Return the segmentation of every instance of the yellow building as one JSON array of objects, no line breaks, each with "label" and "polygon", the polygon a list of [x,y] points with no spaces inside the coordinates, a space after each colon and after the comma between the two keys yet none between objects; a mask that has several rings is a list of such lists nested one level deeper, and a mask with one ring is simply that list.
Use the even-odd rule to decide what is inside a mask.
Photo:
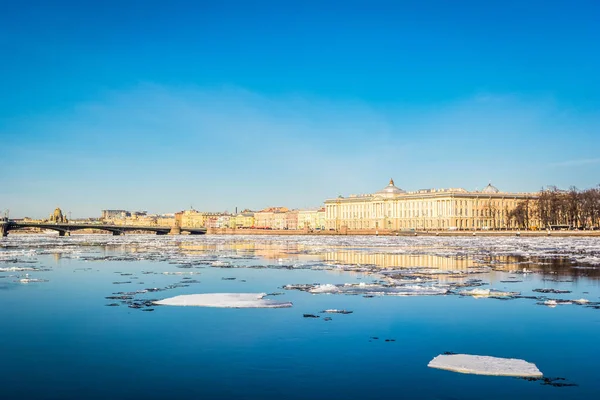
[{"label": "yellow building", "polygon": [[286,214],[289,210],[284,207],[272,207],[256,212],[254,215],[254,223],[256,228],[267,229],[285,229],[287,225]]},{"label": "yellow building", "polygon": [[205,213],[197,211],[192,209],[193,210],[186,210],[182,212],[178,215],[179,222],[181,227],[205,227],[206,218]]},{"label": "yellow building", "polygon": [[407,192],[395,186],[391,179],[388,186],[375,193],[367,195],[351,195],[325,201],[325,225],[327,229],[338,230],[342,229],[423,230],[506,229],[516,227],[515,222],[510,220],[509,214],[521,201],[532,200],[538,197],[538,193],[515,193],[501,192],[490,184],[481,191],[470,192],[460,188],[446,189],[428,189],[411,192]]},{"label": "yellow building", "polygon": [[298,210],[298,218],[297,229],[321,230],[325,228],[325,211],[326,210],[323,208],[318,209]]},{"label": "yellow building", "polygon": [[145,215],[147,214],[139,215],[134,214],[129,216],[123,216],[119,217],[117,216],[103,219],[103,223],[121,226],[160,226],[171,227],[175,225],[175,214],[151,215]]},{"label": "yellow building", "polygon": [[241,212],[243,213],[239,214],[231,218],[235,218],[234,222],[236,228],[250,228],[254,227],[255,221],[254,217],[254,213],[250,212]]},{"label": "yellow building", "polygon": [[326,226],[326,211],[325,207],[321,207],[317,212],[316,227],[316,229],[324,230]]}]

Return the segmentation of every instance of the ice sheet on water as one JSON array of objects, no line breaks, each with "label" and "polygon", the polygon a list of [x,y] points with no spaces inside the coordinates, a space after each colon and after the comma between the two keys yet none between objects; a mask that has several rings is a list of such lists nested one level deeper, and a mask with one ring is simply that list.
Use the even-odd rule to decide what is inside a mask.
[{"label": "ice sheet on water", "polygon": [[508,292],[491,289],[486,289],[476,288],[471,290],[466,290],[459,292],[460,295],[465,296],[471,296],[475,298],[494,297],[509,297],[516,296],[520,294],[519,292]]},{"label": "ice sheet on water", "polygon": [[206,293],[204,294],[181,295],[153,302],[158,305],[183,306],[217,307],[221,308],[283,308],[292,307],[292,302],[282,302],[271,300],[265,300],[266,293]]},{"label": "ice sheet on water", "polygon": [[195,275],[200,274],[200,272],[196,272],[190,271],[191,272],[183,271],[176,271],[174,272],[166,271],[161,273],[164,275]]},{"label": "ice sheet on water", "polygon": [[[355,294],[368,296],[379,295],[397,295],[456,294],[465,287],[471,288],[485,283],[468,282],[469,274],[486,272],[497,269],[506,273],[506,265],[517,263],[513,261],[498,261],[497,257],[517,255],[538,258],[533,262],[527,259],[514,273],[525,278],[530,272],[541,273],[540,266],[555,261],[556,256],[564,259],[564,268],[586,267],[572,270],[583,276],[598,275],[593,269],[600,269],[600,242],[597,238],[521,237],[430,237],[316,236],[216,236],[174,236],[128,235],[117,237],[109,235],[74,235],[68,239],[47,235],[10,235],[0,242],[0,262],[16,265],[37,261],[35,257],[40,254],[60,254],[62,258],[77,258],[81,260],[126,261],[150,260],[173,264],[175,268],[187,268],[210,267],[212,263],[231,268],[256,268],[303,269],[363,272],[382,280],[369,286],[343,285],[295,287],[295,289],[323,293]],[[363,254],[395,254],[470,259],[474,262],[466,269],[438,270],[437,264],[424,261],[421,267],[402,268],[396,265],[386,270],[374,264],[326,260],[315,261],[315,257],[308,257],[304,260],[294,260],[293,254],[313,256],[339,252],[341,248]],[[256,248],[274,245],[290,251],[282,250],[284,264],[279,263],[277,258],[270,264],[244,261],[262,258],[251,255],[252,251],[238,251],[231,248],[243,241],[254,243]],[[109,255],[104,251],[98,251],[99,246],[117,250],[119,255]],[[488,297],[513,298],[491,290]],[[518,296],[534,299],[541,303],[549,298]],[[171,284],[167,289],[186,286]],[[585,306],[597,305],[593,302]]]},{"label": "ice sheet on water", "polygon": [[[207,255],[185,252],[181,246],[187,243],[199,243],[220,246],[245,240],[251,240],[255,242],[285,244],[294,243],[309,249],[303,252],[307,254],[317,254],[347,246],[362,252],[384,252],[394,254],[408,254],[435,255],[443,257],[470,257],[483,262],[493,256],[567,257],[577,263],[600,265],[600,243],[596,238],[584,237],[442,237],[381,237],[365,236],[361,237],[325,236],[222,236],[218,235],[173,237],[146,235],[128,235],[116,237],[108,235],[75,235],[66,240],[57,236],[45,235],[10,235],[0,242],[0,257],[31,257],[44,252],[60,252],[64,258],[72,257],[77,258],[81,252],[81,246],[134,246],[140,254],[145,254],[144,259],[155,259],[199,261]],[[229,257],[234,258],[238,256],[228,251]]]},{"label": "ice sheet on water", "polygon": [[311,293],[337,293],[341,290],[338,287],[332,284],[324,284],[320,285],[316,285],[308,290]]},{"label": "ice sheet on water", "polygon": [[543,377],[542,373],[535,364],[519,359],[463,354],[443,354],[437,356],[429,362],[428,367],[470,374],[501,376],[528,377]]},{"label": "ice sheet on water", "polygon": [[33,271],[38,271],[39,269],[40,268],[30,267],[0,267],[0,272],[14,272]]},{"label": "ice sheet on water", "polygon": [[352,283],[340,284],[342,285],[324,284],[307,285],[305,284],[293,284],[284,286],[284,289],[290,290],[294,289],[304,291],[315,294],[337,294],[360,295],[374,295],[405,296],[440,295],[448,293],[448,288],[430,285],[409,285],[393,286],[378,284],[370,284],[362,283],[356,284]]},{"label": "ice sheet on water", "polygon": [[34,283],[47,282],[49,281],[44,279],[30,278],[22,278],[18,280],[21,283]]},{"label": "ice sheet on water", "polygon": [[349,314],[353,313],[353,311],[334,309],[327,309],[322,311],[321,312],[321,313],[325,313],[340,314]]},{"label": "ice sheet on water", "polygon": [[586,304],[590,302],[590,301],[584,298],[580,298],[582,299],[578,299],[572,300],[574,303],[581,304]]},{"label": "ice sheet on water", "polygon": [[[573,304],[573,301],[568,300],[556,299],[549,299],[542,302],[544,303],[538,303],[544,305],[545,305],[551,308],[555,308],[558,305],[569,305]],[[577,303],[580,304],[584,304],[582,303]]]}]

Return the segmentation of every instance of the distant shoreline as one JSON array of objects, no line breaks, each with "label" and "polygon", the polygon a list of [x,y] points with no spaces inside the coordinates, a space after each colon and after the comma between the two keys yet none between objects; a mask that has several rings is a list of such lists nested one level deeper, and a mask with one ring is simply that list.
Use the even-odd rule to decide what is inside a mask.
[{"label": "distant shoreline", "polygon": [[[274,236],[278,235],[287,236],[401,236],[405,237],[424,236],[453,237],[474,237],[472,236],[494,237],[600,237],[600,230],[592,231],[563,231],[559,230],[547,232],[548,231],[518,231],[514,230],[508,231],[398,231],[376,230],[348,230],[347,232],[333,231],[278,230],[256,229],[237,229],[209,228],[206,234],[211,236],[218,235],[241,235]],[[28,230],[15,230],[10,232],[10,235],[28,235],[32,234],[57,235],[57,232],[36,232]],[[90,230],[73,231],[70,235],[81,235],[88,234],[109,235],[112,233],[99,230],[89,231]],[[125,235],[139,235],[154,236],[155,233],[141,232],[129,232]]]},{"label": "distant shoreline", "polygon": [[321,231],[281,230],[249,229],[229,229],[209,228],[206,235],[272,235],[325,236],[441,236],[445,237],[468,236],[484,236],[489,237],[510,236],[533,237],[600,237],[600,230],[594,231],[550,231],[550,234],[546,231],[518,231],[514,230],[506,231],[400,231],[378,230],[347,230],[346,232],[325,230]]}]

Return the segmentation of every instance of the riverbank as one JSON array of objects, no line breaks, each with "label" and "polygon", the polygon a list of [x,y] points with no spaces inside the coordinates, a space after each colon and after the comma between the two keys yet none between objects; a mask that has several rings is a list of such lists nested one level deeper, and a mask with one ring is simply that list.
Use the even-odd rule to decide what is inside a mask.
[{"label": "riverbank", "polygon": [[[496,231],[402,231],[380,230],[358,230],[336,231],[280,230],[250,229],[208,228],[207,235],[266,235],[303,236],[307,235],[314,236],[429,236],[452,237],[470,236],[499,237],[512,237],[516,236],[527,237],[600,237],[600,231]],[[9,235],[49,234],[57,235],[57,232],[49,231],[20,229],[11,231]],[[100,230],[81,230],[71,232],[71,235],[80,235],[91,234],[112,235],[111,232]],[[126,235],[156,235],[152,232],[138,231],[126,232]],[[181,233],[185,235],[188,233]]]},{"label": "riverbank", "polygon": [[511,236],[534,237],[545,237],[549,236],[562,237],[600,237],[600,231],[522,231],[452,231],[403,231],[381,230],[355,230],[333,231],[286,230],[246,229],[209,228],[206,234],[213,235],[303,235],[326,236],[352,236],[363,235],[370,236],[445,236],[449,237],[464,236],[485,236],[492,237]]}]

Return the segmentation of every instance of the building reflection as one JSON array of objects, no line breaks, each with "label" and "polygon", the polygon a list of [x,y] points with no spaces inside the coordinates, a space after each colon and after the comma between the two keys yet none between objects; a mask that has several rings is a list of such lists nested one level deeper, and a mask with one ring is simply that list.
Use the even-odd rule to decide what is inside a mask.
[{"label": "building reflection", "polygon": [[575,262],[568,257],[533,257],[511,256],[498,256],[493,258],[494,269],[506,272],[515,272],[532,271],[540,274],[545,278],[552,280],[557,280],[563,277],[577,278],[582,277],[595,279],[600,278],[600,268],[593,267],[590,265]]},{"label": "building reflection", "polygon": [[405,268],[424,267],[437,269],[447,271],[466,271],[468,268],[476,266],[472,260],[468,258],[447,257],[434,255],[399,254],[381,253],[377,253],[354,251],[336,251],[324,253],[324,260],[328,262],[334,263],[358,265],[374,265],[383,268]]},{"label": "building reflection", "polygon": [[275,243],[263,242],[238,241],[216,244],[210,243],[180,243],[180,249],[184,254],[213,253],[230,252],[239,256],[255,256],[260,258],[273,260],[284,259],[299,259],[305,257],[300,257],[305,248],[297,243]]},{"label": "building reflection", "polygon": [[[410,248],[411,254],[400,254],[374,248],[359,250],[351,250],[343,247],[321,251],[316,247],[304,244],[289,242],[275,242],[243,240],[237,240],[218,243],[205,243],[181,242],[177,245],[181,253],[194,256],[205,255],[221,255],[228,254],[240,257],[255,257],[264,263],[281,262],[287,263],[320,261],[332,264],[363,266],[375,266],[381,268],[395,269],[423,267],[445,271],[467,272],[470,268],[488,266],[492,268],[487,279],[493,281],[507,278],[497,273],[522,273],[524,269],[538,273],[544,277],[553,280],[568,276],[575,279],[579,277],[600,278],[600,268],[592,268],[588,265],[575,263],[568,257],[479,256],[447,256],[431,254],[414,254],[422,251],[426,253],[427,249]],[[119,250],[133,252],[148,252],[148,248],[144,246],[124,246],[120,248],[113,245],[104,247],[106,252],[111,253]],[[61,253],[57,253],[53,255],[58,262]]]}]

